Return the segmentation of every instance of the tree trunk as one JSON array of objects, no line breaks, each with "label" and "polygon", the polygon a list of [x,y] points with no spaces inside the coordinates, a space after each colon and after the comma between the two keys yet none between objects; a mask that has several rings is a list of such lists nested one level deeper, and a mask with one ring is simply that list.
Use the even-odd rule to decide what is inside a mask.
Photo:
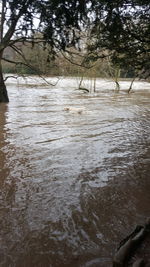
[{"label": "tree trunk", "polygon": [[132,86],[136,78],[137,77],[134,77],[131,82],[130,86],[128,90],[128,92],[129,94],[132,88]]},{"label": "tree trunk", "polygon": [[4,80],[3,73],[2,72],[2,68],[1,59],[0,62],[0,103],[8,103],[9,101],[9,100],[6,87]]},{"label": "tree trunk", "polygon": [[116,91],[119,91],[120,89],[120,85],[118,79],[119,81],[120,75],[120,68],[117,67],[115,71],[115,78],[114,78],[116,85]]}]

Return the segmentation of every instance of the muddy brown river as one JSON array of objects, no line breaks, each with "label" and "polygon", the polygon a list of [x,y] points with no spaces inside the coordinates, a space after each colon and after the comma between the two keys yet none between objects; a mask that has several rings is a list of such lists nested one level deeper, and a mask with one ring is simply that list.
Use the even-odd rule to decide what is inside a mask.
[{"label": "muddy brown river", "polygon": [[0,267],[61,267],[65,266],[72,267],[107,267],[112,266],[112,258],[119,242],[138,224],[145,222],[146,218],[150,216],[150,120],[150,84],[143,82],[135,82],[135,90],[129,95],[123,89],[119,94],[110,89],[111,85],[104,81],[99,80],[97,92],[88,94],[76,90],[76,81],[70,79],[59,81],[56,87],[27,85],[26,83],[19,84],[13,83],[8,85],[10,104],[0,104]]}]

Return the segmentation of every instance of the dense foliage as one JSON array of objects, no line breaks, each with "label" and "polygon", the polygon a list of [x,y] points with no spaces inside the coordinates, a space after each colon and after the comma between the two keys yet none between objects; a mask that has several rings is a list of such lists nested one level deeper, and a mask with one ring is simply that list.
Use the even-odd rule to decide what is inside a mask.
[{"label": "dense foliage", "polygon": [[[137,75],[141,77],[147,78],[150,73],[150,4],[149,0],[115,0],[113,1],[107,0],[21,0],[1,0],[0,35],[0,62],[1,60],[20,65],[21,62],[13,62],[4,57],[4,50],[8,47],[14,50],[22,59],[22,64],[30,67],[21,48],[17,43],[33,44],[41,43],[45,49],[49,46],[49,60],[56,57],[59,50],[64,51],[73,46],[77,49],[86,51],[86,59],[83,64],[87,64],[92,61],[108,56],[117,68],[125,68],[125,66]],[[0,63],[0,102],[8,101],[7,93],[2,73],[2,68]],[[86,33],[87,39],[84,37],[84,43],[79,41],[83,38],[83,33]]]},{"label": "dense foliage", "polygon": [[116,0],[112,1],[106,0],[88,0],[86,1],[49,1],[49,12],[44,15],[45,22],[44,37],[50,44],[52,48],[64,49],[72,45],[76,45],[82,36],[81,31],[88,32],[89,40],[84,48],[88,51],[88,56],[86,59],[86,64],[90,61],[95,61],[99,58],[109,55],[113,64],[122,69],[127,69],[136,76],[148,78],[150,74],[150,4],[149,0]]},{"label": "dense foliage", "polygon": [[[69,32],[73,32],[73,39],[75,43],[74,27],[79,31],[79,21],[81,21],[84,13],[84,1],[80,1],[74,0],[70,1],[46,0],[2,0],[0,3],[1,12],[0,23],[0,102],[8,102],[7,92],[2,73],[1,61],[6,61],[20,66],[21,62],[15,62],[5,57],[4,54],[5,49],[9,47],[15,51],[18,55],[22,57],[22,64],[31,67],[28,63],[24,54],[20,46],[21,41],[25,44],[32,44],[33,47],[34,44],[41,43],[46,49],[46,42],[50,45],[51,49],[49,55],[53,57],[56,55],[56,49],[59,48],[64,50],[67,45],[68,36]],[[19,43],[19,46],[16,44]]]},{"label": "dense foliage", "polygon": [[121,67],[130,69],[134,69],[135,73],[146,78],[150,75],[150,4],[149,0],[119,0],[113,1],[103,0],[101,1],[92,1],[91,11],[94,13],[93,25],[92,29],[91,34],[93,41],[92,45],[89,46],[89,50],[92,51],[96,58],[99,57],[100,53],[105,50],[111,52],[111,56],[113,63]]}]

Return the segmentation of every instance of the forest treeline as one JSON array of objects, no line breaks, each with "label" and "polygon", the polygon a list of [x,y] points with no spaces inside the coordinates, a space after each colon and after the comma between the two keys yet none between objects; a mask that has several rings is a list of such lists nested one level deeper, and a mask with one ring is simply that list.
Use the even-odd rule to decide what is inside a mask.
[{"label": "forest treeline", "polygon": [[[82,55],[82,60],[85,55],[80,52],[73,50],[68,51],[71,53],[65,53],[63,54],[59,52],[57,56],[53,60],[49,58],[49,50],[44,48],[42,44],[38,43],[33,46],[29,44],[24,45],[21,43],[17,46],[22,51],[25,56],[26,60],[26,64],[24,64],[22,57],[17,54],[13,49],[7,48],[5,52],[5,57],[8,61],[3,62],[3,73],[16,73],[19,75],[38,75],[38,74],[46,76],[81,76],[107,78],[111,78],[116,76],[117,69],[115,65],[111,62],[111,58],[107,57],[98,59],[96,62],[82,66],[80,59]],[[119,77],[124,78],[130,78],[134,77],[134,69],[130,68],[126,69],[121,68],[123,69],[119,69]],[[11,63],[11,61],[16,61],[21,63],[16,65]],[[71,58],[75,55],[73,59]]]}]

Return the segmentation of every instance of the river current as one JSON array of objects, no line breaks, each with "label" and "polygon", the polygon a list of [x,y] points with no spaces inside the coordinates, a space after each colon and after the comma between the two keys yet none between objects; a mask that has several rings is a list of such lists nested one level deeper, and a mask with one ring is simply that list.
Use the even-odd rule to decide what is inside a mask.
[{"label": "river current", "polygon": [[63,79],[55,86],[45,86],[37,81],[30,82],[30,85],[23,81],[19,83],[13,82],[7,84],[10,100],[10,104],[0,104],[0,267],[61,267],[65,266],[80,267],[112,266],[112,258],[119,243],[136,225],[144,222],[150,215],[150,131],[150,83],[136,81],[130,95],[126,91],[129,82],[122,82],[123,89],[118,93],[114,91],[111,81],[98,80],[96,93],[87,93],[77,90],[77,79]]}]

